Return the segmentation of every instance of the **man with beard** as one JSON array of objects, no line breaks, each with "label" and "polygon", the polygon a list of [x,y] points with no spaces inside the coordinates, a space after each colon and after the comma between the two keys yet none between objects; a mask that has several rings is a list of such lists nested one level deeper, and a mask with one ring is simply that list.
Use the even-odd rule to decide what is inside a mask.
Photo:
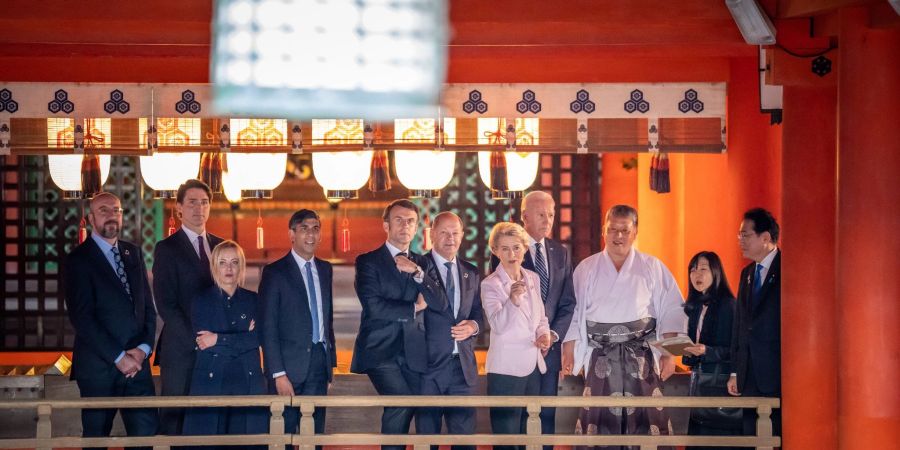
[{"label": "man with beard", "polygon": [[[659,357],[659,373],[654,368],[655,359],[647,341],[653,338],[671,337],[686,333],[687,317],[682,311],[683,299],[671,272],[655,257],[639,252],[633,245],[637,235],[638,218],[636,209],[626,205],[615,205],[607,212],[603,234],[605,241],[604,250],[583,260],[574,271],[573,281],[577,303],[572,323],[565,339],[562,365],[576,374],[584,369],[584,396],[662,396],[660,383],[674,374],[674,362],[671,356]],[[576,428],[577,434],[627,434],[672,435],[671,423],[665,410],[661,408],[595,408],[580,410]]]},{"label": "man with beard", "polygon": [[[71,378],[77,382],[81,397],[135,397],[156,395],[148,361],[155,335],[156,317],[142,252],[138,246],[118,239],[122,225],[122,210],[120,200],[111,193],[103,192],[96,195],[90,203],[89,219],[92,229],[91,236],[67,255],[63,266],[65,298],[68,314],[75,330],[75,337]],[[158,422],[156,409],[121,409],[122,419],[129,436],[145,436],[157,434]],[[83,437],[105,437],[109,436],[117,409],[82,409]]]},{"label": "man with beard", "polygon": [[[417,229],[418,210],[410,200],[402,199],[388,204],[383,215],[383,227],[388,237],[384,245],[357,258],[355,288],[362,306],[361,322],[352,357],[351,372],[367,374],[379,395],[416,395],[420,393],[421,375],[427,368],[423,317],[420,313],[427,305],[418,290],[424,276],[418,262],[421,256],[413,254],[409,247]],[[385,407],[380,431],[384,434],[407,434],[414,412],[414,408],[398,407]],[[403,450],[407,446],[383,446],[382,449]],[[410,271],[405,265],[412,262],[415,269]]]},{"label": "man with beard", "polygon": [[[160,366],[162,396],[188,396],[195,355],[196,345],[191,323],[191,304],[195,297],[213,284],[209,259],[211,251],[222,239],[206,232],[205,226],[209,216],[212,193],[209,187],[200,180],[190,179],[179,187],[176,197],[176,210],[182,222],[181,229],[167,238],[157,243],[154,253],[153,274],[153,291],[157,309],[164,322],[159,341],[155,363]],[[170,435],[181,435],[184,413],[184,408],[162,408],[160,412],[162,425],[160,433]]]}]

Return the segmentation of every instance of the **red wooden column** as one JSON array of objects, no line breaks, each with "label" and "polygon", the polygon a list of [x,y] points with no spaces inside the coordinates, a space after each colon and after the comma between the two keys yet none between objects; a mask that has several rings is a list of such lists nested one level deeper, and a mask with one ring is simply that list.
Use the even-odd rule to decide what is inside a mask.
[{"label": "red wooden column", "polygon": [[847,364],[846,359],[834,357],[837,343],[834,281],[835,273],[835,252],[836,114],[837,96],[835,87],[814,87],[806,86],[784,86],[783,107],[783,139],[782,166],[784,175],[782,183],[783,207],[781,247],[783,251],[782,274],[782,369],[783,448],[831,450],[837,449],[837,374],[834,363]]},{"label": "red wooden column", "polygon": [[[900,423],[900,330],[900,274],[900,186],[897,181],[900,168],[900,140],[897,135],[897,126],[900,120],[900,28],[874,29],[868,27],[869,15],[865,8],[845,8],[839,12],[839,42],[841,55],[839,64],[838,101],[837,277],[838,327],[833,331],[839,338],[836,366],[838,371],[838,448],[844,450],[896,448]],[[826,371],[836,367],[826,363],[819,369]],[[820,264],[811,258],[806,264]],[[789,328],[795,324],[787,322],[784,327]]]}]

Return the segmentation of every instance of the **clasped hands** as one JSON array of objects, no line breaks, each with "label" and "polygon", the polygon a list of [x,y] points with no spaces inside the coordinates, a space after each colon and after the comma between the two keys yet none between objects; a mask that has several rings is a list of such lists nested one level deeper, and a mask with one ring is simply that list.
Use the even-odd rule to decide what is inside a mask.
[{"label": "clasped hands", "polygon": [[143,363],[147,355],[144,351],[136,347],[125,351],[125,355],[115,364],[117,369],[127,377],[125,378],[132,378],[141,370]]}]

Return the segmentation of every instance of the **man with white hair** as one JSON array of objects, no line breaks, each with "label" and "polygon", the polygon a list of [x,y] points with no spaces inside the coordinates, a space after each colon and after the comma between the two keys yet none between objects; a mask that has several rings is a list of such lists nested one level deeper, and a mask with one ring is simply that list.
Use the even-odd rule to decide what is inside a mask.
[{"label": "man with white hair", "polygon": [[[651,338],[672,337],[686,332],[687,317],[682,310],[683,299],[673,275],[658,258],[640,252],[633,247],[637,234],[638,217],[635,209],[626,205],[615,205],[607,212],[603,235],[605,239],[604,250],[582,261],[574,271],[573,280],[577,302],[576,310],[563,347],[563,372],[577,374],[584,368],[584,396],[661,396],[660,382],[665,380],[674,373],[674,362],[671,356],[660,356],[658,373],[654,368],[654,356],[648,343]],[[661,408],[594,408],[580,410],[576,434],[639,434],[662,435],[672,434],[671,423],[665,410]]]},{"label": "man with white hair", "polygon": [[[529,238],[529,243],[522,267],[538,274],[541,283],[540,289],[546,315],[551,329],[560,338],[544,354],[547,371],[541,375],[540,396],[557,396],[561,366],[561,342],[568,332],[575,306],[575,298],[572,279],[573,266],[568,249],[560,243],[550,238],[555,217],[555,201],[551,195],[543,191],[532,191],[523,198],[521,209],[521,220]],[[555,408],[542,408],[541,414],[542,434],[555,434]],[[493,255],[491,259],[493,269],[500,262]],[[545,446],[543,450],[552,450],[552,446]]]}]

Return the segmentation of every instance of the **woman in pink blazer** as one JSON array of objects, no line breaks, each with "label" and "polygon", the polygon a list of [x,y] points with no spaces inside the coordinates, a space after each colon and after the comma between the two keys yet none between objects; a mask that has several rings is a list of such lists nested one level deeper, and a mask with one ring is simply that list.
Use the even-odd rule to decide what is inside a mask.
[{"label": "woman in pink blazer", "polygon": [[[519,224],[504,222],[495,225],[490,234],[489,243],[492,252],[501,261],[495,271],[482,281],[481,288],[483,308],[491,328],[490,343],[486,363],[488,395],[517,396],[540,394],[540,373],[546,372],[544,357],[553,341],[541,298],[539,275],[521,267],[528,243],[526,231]],[[492,431],[496,434],[511,434],[524,433],[527,416],[523,408],[490,408]],[[525,446],[496,446],[497,450],[512,449]]]}]

